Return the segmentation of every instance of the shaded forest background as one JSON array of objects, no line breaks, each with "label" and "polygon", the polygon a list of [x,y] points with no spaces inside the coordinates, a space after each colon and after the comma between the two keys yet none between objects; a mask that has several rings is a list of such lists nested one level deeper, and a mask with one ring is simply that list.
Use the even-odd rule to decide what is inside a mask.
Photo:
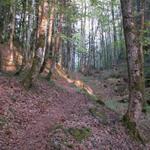
[{"label": "shaded forest background", "polygon": [[[51,66],[55,66],[55,63],[58,63],[69,71],[80,71],[87,75],[92,73],[92,70],[96,71],[104,69],[110,69],[124,61],[126,57],[122,22],[121,6],[119,0],[98,1],[64,1],[66,0],[58,1],[35,1],[37,0],[30,1],[26,0],[24,1],[18,0],[10,1],[0,1],[1,21],[0,27],[1,37],[1,43],[9,45],[11,55],[7,56],[12,58],[7,58],[1,59],[1,69],[11,71],[11,67],[7,69],[7,63],[15,66],[18,74],[22,69],[29,68],[32,64],[34,56],[39,57],[38,71],[39,69],[41,73],[45,67],[48,60],[54,60]],[[144,37],[141,38],[141,42],[143,43],[145,56],[145,61],[148,61],[149,57],[149,9],[150,5],[148,1],[145,1],[144,15],[145,17],[144,27],[143,31]],[[141,9],[141,5],[138,1],[133,1],[134,17],[136,18],[138,31],[141,31],[140,25]],[[50,73],[53,67],[47,67]],[[5,68],[2,67],[4,63]]]}]

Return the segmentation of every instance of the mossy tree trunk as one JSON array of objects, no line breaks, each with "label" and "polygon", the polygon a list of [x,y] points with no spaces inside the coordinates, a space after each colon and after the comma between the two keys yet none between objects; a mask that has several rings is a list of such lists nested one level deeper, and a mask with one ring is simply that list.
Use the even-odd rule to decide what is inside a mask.
[{"label": "mossy tree trunk", "polygon": [[136,138],[139,138],[139,133],[137,129],[137,124],[142,111],[142,107],[144,99],[143,96],[143,87],[142,83],[143,83],[142,79],[142,75],[143,73],[141,69],[141,64],[142,62],[140,58],[141,58],[140,47],[140,43],[136,29],[133,15],[132,6],[132,0],[121,0],[122,11],[123,19],[123,23],[126,46],[127,58],[128,65],[129,83],[129,103],[128,110],[124,117],[124,120],[128,128],[132,130],[132,132]]},{"label": "mossy tree trunk", "polygon": [[[143,95],[145,95],[145,82],[144,67],[144,51],[143,44],[144,34],[144,30],[145,16],[145,0],[141,0],[141,6],[140,11],[141,17],[140,15],[141,20],[140,27],[140,32],[141,30],[139,37],[140,35],[140,41],[141,39],[140,44],[140,52],[141,56],[140,54],[141,58],[140,56],[141,64],[141,69],[140,67],[141,71],[142,79],[142,83]],[[145,99],[143,102],[143,109],[146,103]]]},{"label": "mossy tree trunk", "polygon": [[32,82],[34,78],[35,79],[39,73],[38,64],[40,62],[40,58],[38,56],[38,42],[37,44],[38,37],[39,17],[39,0],[36,0],[35,3],[35,8],[34,6],[35,12],[34,28],[32,34],[32,39],[33,39],[31,43],[31,49],[33,49],[35,53],[33,58],[32,65],[29,71],[25,77],[22,81],[22,85],[27,89],[28,89],[32,86]]},{"label": "mossy tree trunk", "polygon": [[[61,38],[62,28],[62,24],[64,20],[64,11],[63,9],[60,11],[60,15],[58,15],[59,20],[58,22],[57,33],[53,35],[54,32],[53,33],[52,31],[54,31],[53,25],[54,22],[51,22],[51,26],[50,30],[51,30],[52,33],[51,34],[49,33],[51,36],[48,38],[51,38],[47,41],[49,41],[48,44],[49,42],[49,47],[51,54],[48,56],[51,56],[51,65],[47,76],[46,77],[47,80],[51,80],[51,78],[54,72],[56,64],[58,61],[59,51],[61,43]],[[61,2],[64,9],[65,9],[65,6],[66,2],[67,1],[63,0]],[[53,8],[53,12],[51,17],[54,19],[55,11],[56,10],[52,7]]]},{"label": "mossy tree trunk", "polygon": [[38,75],[39,74],[38,65],[39,60],[37,56],[36,55],[33,59],[32,67],[31,68],[25,77],[22,81],[22,85],[26,88],[24,89],[29,89],[32,85],[33,80],[36,79],[36,78]]}]

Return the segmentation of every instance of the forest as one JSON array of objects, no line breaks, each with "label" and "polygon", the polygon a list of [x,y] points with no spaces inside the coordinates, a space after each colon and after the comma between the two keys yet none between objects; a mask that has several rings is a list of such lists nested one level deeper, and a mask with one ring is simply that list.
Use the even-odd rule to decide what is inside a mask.
[{"label": "forest", "polygon": [[0,150],[150,150],[150,0],[0,0]]}]

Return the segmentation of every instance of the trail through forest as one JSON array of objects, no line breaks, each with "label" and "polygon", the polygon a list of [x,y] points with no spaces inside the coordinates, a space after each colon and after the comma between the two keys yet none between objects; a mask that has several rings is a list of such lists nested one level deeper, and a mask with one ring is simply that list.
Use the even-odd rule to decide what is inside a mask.
[{"label": "trail through forest", "polygon": [[25,150],[67,150],[71,149],[78,150],[99,150],[120,149],[124,150],[131,149],[137,150],[142,149],[149,149],[136,142],[129,136],[126,129],[121,124],[119,115],[113,111],[91,100],[91,98],[81,92],[74,86],[63,79],[56,80],[55,82],[48,82],[42,79],[35,82],[34,86],[28,92],[23,89],[20,84],[18,79],[8,77],[0,76],[0,99],[1,103],[0,110],[1,117],[0,120],[0,144],[1,150],[20,150],[18,149]]}]

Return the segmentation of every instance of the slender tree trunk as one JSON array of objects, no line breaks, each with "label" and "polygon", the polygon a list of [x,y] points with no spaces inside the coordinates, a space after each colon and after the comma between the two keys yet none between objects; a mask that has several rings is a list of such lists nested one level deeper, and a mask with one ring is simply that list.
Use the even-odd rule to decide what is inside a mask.
[{"label": "slender tree trunk", "polygon": [[113,31],[113,64],[116,64],[117,58],[117,45],[116,47],[117,43],[117,35],[116,28],[115,19],[114,6],[114,0],[111,0],[111,9],[112,17]]},{"label": "slender tree trunk", "polygon": [[22,5],[23,12],[21,22],[21,27],[19,27],[23,29],[20,29],[21,31],[20,35],[21,34],[22,49],[22,58],[23,56],[22,62],[20,67],[19,65],[19,69],[16,71],[15,75],[20,75],[20,74],[24,68],[26,64],[26,39],[25,41],[26,37],[25,39],[26,34],[25,30],[26,22],[26,7],[27,1],[25,0],[22,2],[23,7]]},{"label": "slender tree trunk", "polygon": [[15,28],[15,24],[16,20],[15,22],[16,16],[16,7],[15,0],[11,0],[12,4],[11,5],[11,9],[10,7],[12,16],[11,28],[10,39],[10,50],[11,52],[12,60],[14,60],[14,40]]},{"label": "slender tree trunk", "polygon": [[44,52],[45,50],[44,54],[45,52],[44,57],[44,59],[41,67],[40,72],[43,72],[44,68],[46,67],[46,63],[50,56],[51,50],[52,50],[51,47],[52,43],[51,39],[52,41],[52,36],[53,28],[55,17],[55,6],[56,0],[53,0],[51,3],[50,0],[48,1],[49,5],[48,18],[47,28],[47,32],[45,42],[45,48]]},{"label": "slender tree trunk", "polygon": [[[143,43],[144,29],[145,15],[144,11],[145,9],[145,0],[141,0],[141,12],[140,10],[141,16],[141,24],[140,31],[141,29],[140,35],[139,39],[140,37],[140,50],[139,54],[140,58],[139,58],[141,62],[141,67],[140,70],[141,68],[142,83],[142,91],[144,96],[145,94],[145,89],[144,91],[145,87],[145,83],[144,68],[144,54]],[[144,110],[145,112],[144,107],[146,103],[145,99],[143,102],[143,112]]]},{"label": "slender tree trunk", "polygon": [[[46,78],[49,80],[51,80],[51,77],[54,72],[56,64],[58,61],[59,51],[61,44],[61,37],[62,29],[62,25],[64,18],[64,13],[62,9],[62,13],[61,11],[58,25],[57,32],[54,38],[54,44],[52,46],[52,57],[51,62],[52,60],[51,66],[49,70],[49,72]],[[62,6],[66,7],[65,6],[66,2],[65,0],[62,0]]]}]

